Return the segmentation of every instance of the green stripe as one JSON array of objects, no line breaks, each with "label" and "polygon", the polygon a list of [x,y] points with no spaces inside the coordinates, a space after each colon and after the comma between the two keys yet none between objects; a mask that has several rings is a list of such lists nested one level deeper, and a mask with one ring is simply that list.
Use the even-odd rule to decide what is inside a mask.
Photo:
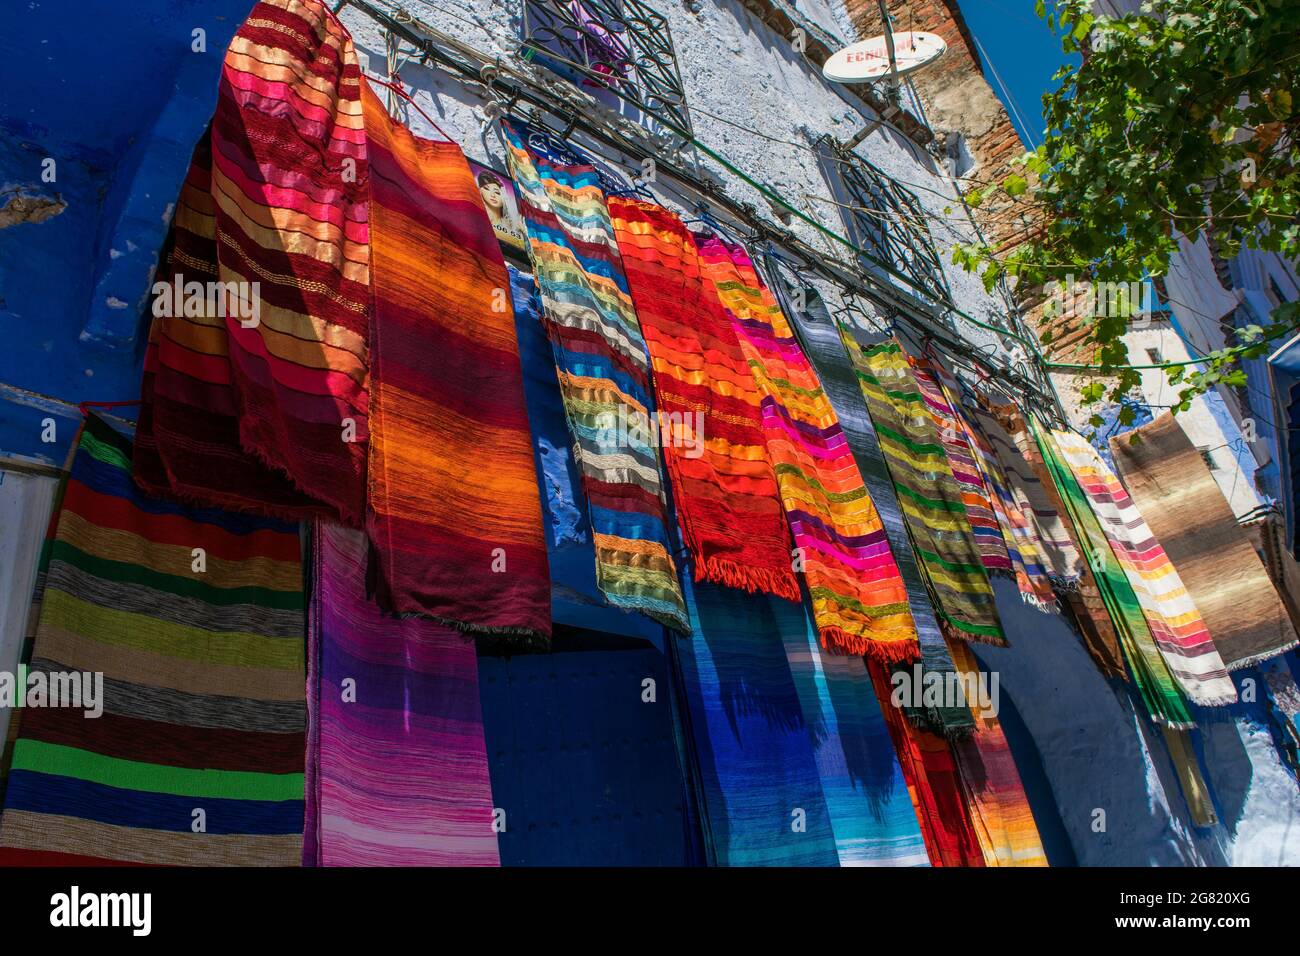
[{"label": "green stripe", "polygon": [[129,474],[132,470],[132,464],[130,458],[119,449],[100,440],[88,431],[83,431],[78,447],[78,451],[83,451],[103,463],[124,470]]},{"label": "green stripe", "polygon": [[304,773],[277,774],[209,769],[193,769],[140,762],[110,757],[63,745],[47,743],[25,738],[14,744],[12,769],[63,776],[122,789],[200,798],[273,801],[302,801],[304,794]]},{"label": "green stripe", "polygon": [[60,560],[102,580],[116,583],[138,585],[219,606],[248,605],[273,609],[299,611],[304,608],[304,599],[301,590],[283,591],[253,585],[224,588],[193,578],[162,573],[141,564],[117,561],[88,553],[65,541],[55,541],[51,550],[51,558]]},{"label": "green stripe", "polygon": [[809,475],[796,465],[785,463],[775,464],[775,470],[778,476],[783,474],[798,476],[831,500],[837,502],[854,502],[868,495],[864,486],[852,491],[841,493],[831,492],[815,477]]},{"label": "green stripe", "polygon": [[60,590],[47,589],[41,611],[41,623],[96,642],[200,663],[288,670],[297,670],[303,667],[304,643],[301,639],[268,637],[242,632],[218,632],[161,620],[147,614],[103,608]]}]

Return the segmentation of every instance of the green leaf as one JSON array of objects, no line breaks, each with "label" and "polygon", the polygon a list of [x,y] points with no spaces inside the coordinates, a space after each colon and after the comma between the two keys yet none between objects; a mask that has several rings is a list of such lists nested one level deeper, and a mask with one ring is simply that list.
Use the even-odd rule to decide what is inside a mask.
[{"label": "green leaf", "polygon": [[1027,191],[1028,185],[1026,180],[1022,177],[1016,174],[1010,174],[1002,181],[1002,186],[1008,195],[1015,197],[1022,195]]}]

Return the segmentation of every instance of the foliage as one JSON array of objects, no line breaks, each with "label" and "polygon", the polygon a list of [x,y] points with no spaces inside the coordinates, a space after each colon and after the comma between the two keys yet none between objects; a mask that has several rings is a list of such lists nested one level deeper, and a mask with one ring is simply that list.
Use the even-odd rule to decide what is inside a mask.
[{"label": "foliage", "polygon": [[[1082,54],[1082,64],[1057,71],[1058,90],[1044,96],[1045,144],[1020,159],[1022,171],[966,194],[972,206],[987,202],[994,192],[1011,199],[1030,222],[1025,242],[1001,257],[983,243],[959,246],[952,260],[981,274],[989,289],[1004,275],[1034,288],[1072,273],[1079,281],[1129,283],[1163,275],[1180,233],[1193,238],[1202,231],[1211,236],[1226,259],[1244,246],[1278,251],[1292,261],[1300,257],[1300,148],[1297,144],[1300,55],[1300,0],[1153,0],[1136,13],[1114,18],[1093,16],[1088,0],[1059,0],[1051,10],[1037,0],[1037,13],[1061,39],[1063,50]],[[1300,325],[1300,309],[1292,303],[1274,311],[1267,326],[1239,330],[1234,345],[1209,355],[1201,371],[1182,366],[1166,369],[1172,383],[1181,384],[1184,410],[1192,397],[1219,382],[1241,383],[1240,357],[1262,355],[1270,341]],[[1125,316],[1093,318],[1088,338],[1096,345],[1103,380],[1089,389],[1088,399],[1118,401],[1140,382],[1121,337],[1129,324]]]}]

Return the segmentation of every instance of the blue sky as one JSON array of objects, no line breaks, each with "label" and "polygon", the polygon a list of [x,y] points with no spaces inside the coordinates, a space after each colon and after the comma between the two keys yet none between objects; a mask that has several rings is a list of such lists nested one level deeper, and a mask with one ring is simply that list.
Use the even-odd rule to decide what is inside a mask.
[{"label": "blue sky", "polygon": [[[1041,96],[1057,86],[1050,77],[1065,62],[1079,63],[1078,54],[1065,55],[1061,50],[1059,42],[1048,30],[1044,21],[1037,18],[1033,10],[1033,0],[959,0],[959,6],[970,30],[982,48],[981,57],[989,82],[1007,109],[1019,134],[1029,148],[1042,142],[1042,117]],[[995,69],[1003,84],[992,75]],[[1011,104],[1003,86],[1009,91]],[[926,29],[918,22],[917,29]]]}]

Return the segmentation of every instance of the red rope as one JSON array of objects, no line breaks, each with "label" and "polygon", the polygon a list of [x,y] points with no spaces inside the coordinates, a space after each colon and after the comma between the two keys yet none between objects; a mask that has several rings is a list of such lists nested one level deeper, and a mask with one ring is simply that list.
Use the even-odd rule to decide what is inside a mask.
[{"label": "red rope", "polygon": [[112,408],[137,406],[142,403],[138,400],[122,401],[105,402],[85,401],[78,403],[78,408],[82,415],[86,415],[91,408]]},{"label": "red rope", "polygon": [[399,76],[393,75],[398,83],[394,84],[374,77],[366,76],[366,81],[377,83],[395,92],[413,106],[420,115],[449,143],[455,142],[434,120],[425,113],[412,97],[402,88]]}]

